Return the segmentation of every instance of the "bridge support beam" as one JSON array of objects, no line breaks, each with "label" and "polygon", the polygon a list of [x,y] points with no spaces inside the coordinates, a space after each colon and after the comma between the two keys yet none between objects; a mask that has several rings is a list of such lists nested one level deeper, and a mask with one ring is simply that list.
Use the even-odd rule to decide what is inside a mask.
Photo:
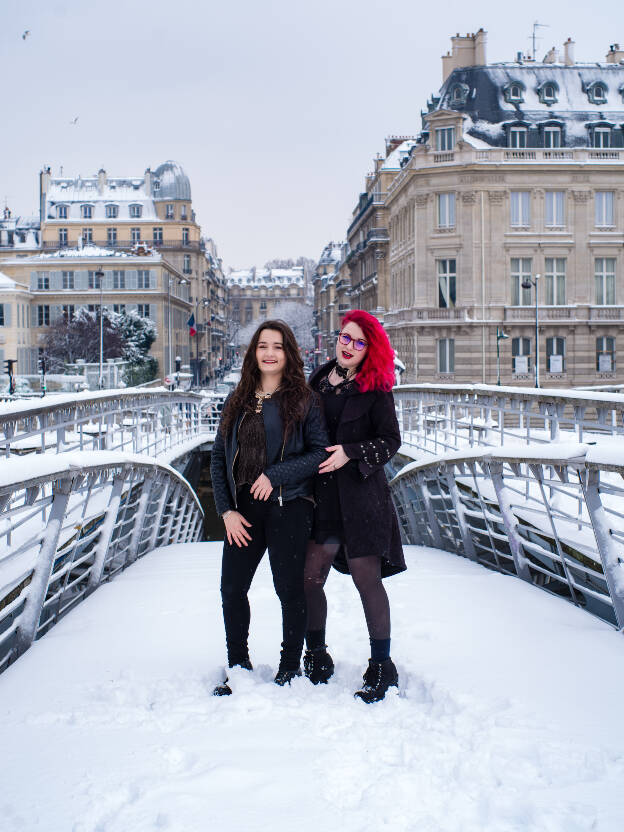
[{"label": "bridge support beam", "polygon": [[490,461],[487,464],[496,493],[499,507],[506,530],[511,551],[517,575],[525,581],[532,582],[523,547],[522,538],[517,530],[518,521],[513,512],[511,499],[511,495],[504,483],[502,462]]}]

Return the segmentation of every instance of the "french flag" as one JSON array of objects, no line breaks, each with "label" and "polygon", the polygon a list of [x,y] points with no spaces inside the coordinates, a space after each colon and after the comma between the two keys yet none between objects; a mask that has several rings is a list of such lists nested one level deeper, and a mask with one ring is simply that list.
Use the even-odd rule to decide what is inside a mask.
[{"label": "french flag", "polygon": [[197,334],[197,330],[195,326],[195,319],[194,314],[191,314],[191,315],[187,322],[187,326],[189,327],[189,336],[194,336]]}]

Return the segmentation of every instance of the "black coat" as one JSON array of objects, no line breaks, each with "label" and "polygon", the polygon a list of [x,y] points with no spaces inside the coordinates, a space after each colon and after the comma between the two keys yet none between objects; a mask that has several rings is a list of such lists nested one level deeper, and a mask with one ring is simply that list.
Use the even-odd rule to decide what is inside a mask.
[{"label": "black coat", "polygon": [[[370,391],[348,395],[336,433],[336,444],[341,444],[346,454],[352,461],[336,471],[345,543],[350,557],[373,555],[382,556],[382,577],[402,572],[406,567],[397,518],[384,468],[385,464],[396,454],[402,442],[392,392]],[[314,390],[320,379],[336,361],[317,369],[309,381]],[[344,572],[339,558],[334,565]]]},{"label": "black coat", "polygon": [[[265,428],[267,465],[264,471],[274,489],[269,499],[281,503],[302,496],[310,496],[313,492],[313,478],[320,464],[328,456],[325,451],[328,441],[325,425],[320,406],[316,398],[311,398],[304,420],[293,425],[285,442],[283,438],[283,430],[278,398],[274,396],[263,403],[263,420]],[[225,511],[236,508],[236,488],[234,480],[234,463],[238,447],[238,428],[243,415],[241,411],[226,438],[218,429],[211,455],[211,477],[217,514],[222,515]]]}]

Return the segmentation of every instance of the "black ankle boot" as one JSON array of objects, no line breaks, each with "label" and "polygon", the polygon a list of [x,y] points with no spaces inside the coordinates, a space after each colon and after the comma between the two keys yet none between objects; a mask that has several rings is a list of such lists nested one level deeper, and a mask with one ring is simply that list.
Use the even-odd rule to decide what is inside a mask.
[{"label": "black ankle boot", "polygon": [[314,684],[327,683],[334,673],[334,664],[331,656],[327,651],[325,644],[320,647],[306,650],[304,657],[304,672],[306,676]]},{"label": "black ankle boot", "polygon": [[[233,691],[232,690],[228,683],[228,678],[226,674],[224,681],[216,686],[213,690],[213,696],[222,696],[231,695]],[[247,670],[252,671],[253,667],[249,658],[248,657],[230,664],[229,665],[230,668],[237,666]]]},{"label": "black ankle boot", "polygon": [[390,687],[398,687],[398,673],[393,661],[389,658],[381,662],[375,662],[369,658],[369,665],[363,676],[364,685],[361,689],[355,692],[354,696],[360,698],[368,704],[382,700]]}]

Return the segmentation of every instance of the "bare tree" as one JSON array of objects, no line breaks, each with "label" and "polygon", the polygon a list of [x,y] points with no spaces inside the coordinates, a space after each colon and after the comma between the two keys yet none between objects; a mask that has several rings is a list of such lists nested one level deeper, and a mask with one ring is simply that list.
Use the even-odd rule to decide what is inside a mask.
[{"label": "bare tree", "polygon": [[[292,329],[300,348],[304,350],[313,348],[312,328],[313,324],[313,307],[309,304],[303,304],[297,301],[285,301],[275,306],[271,314],[271,318],[285,321]],[[238,344],[246,346],[250,341],[260,322],[254,321],[241,328],[238,332]]]}]

